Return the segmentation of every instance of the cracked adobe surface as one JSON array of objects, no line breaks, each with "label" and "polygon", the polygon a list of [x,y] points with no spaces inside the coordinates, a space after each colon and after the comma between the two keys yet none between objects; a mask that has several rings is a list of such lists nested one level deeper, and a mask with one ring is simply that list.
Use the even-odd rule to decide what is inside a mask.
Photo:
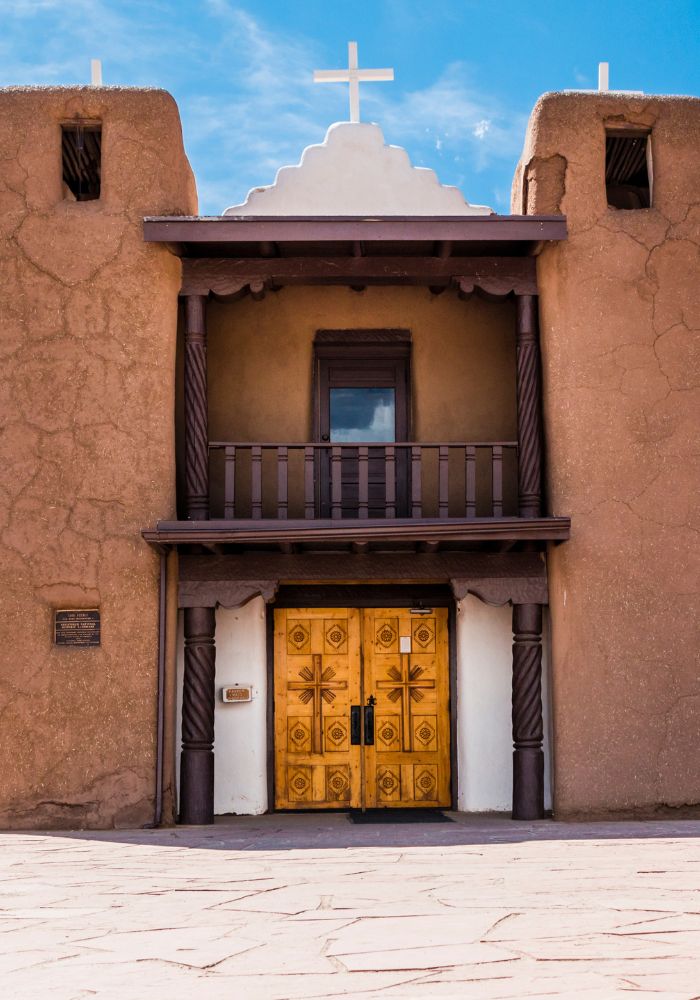
[{"label": "cracked adobe surface", "polygon": [[[540,99],[533,112],[513,194],[513,210],[520,212],[524,195],[529,213],[565,213],[569,240],[546,247],[538,261],[550,513],[572,515],[572,540],[549,552],[550,602],[553,627],[553,689],[555,738],[555,809],[559,815],[696,811],[700,804],[697,750],[700,733],[700,687],[697,668],[698,528],[698,457],[700,290],[700,101],[696,99],[590,94],[549,94]],[[608,208],[604,186],[605,128],[623,122],[652,129],[653,195],[651,209],[623,211]],[[523,195],[523,171],[530,179]]]},{"label": "cracked adobe surface", "polygon": [[[176,105],[165,92],[107,88],[23,89],[0,90],[0,128],[4,148],[0,164],[0,357],[0,528],[2,540],[3,613],[0,619],[0,825],[86,825],[141,824],[152,816],[157,614],[157,559],[140,540],[139,529],[174,509],[173,372],[180,263],[164,249],[143,243],[142,219],[145,214],[196,212],[194,182],[184,154]],[[78,116],[103,122],[103,182],[99,201],[65,201],[61,183],[60,124]],[[102,647],[88,650],[57,649],[50,644],[53,607],[98,607],[102,610]]]}]

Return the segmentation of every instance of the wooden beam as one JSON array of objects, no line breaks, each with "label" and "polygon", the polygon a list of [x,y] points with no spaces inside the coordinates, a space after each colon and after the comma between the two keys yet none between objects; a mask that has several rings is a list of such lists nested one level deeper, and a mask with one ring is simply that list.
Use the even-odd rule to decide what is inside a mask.
[{"label": "wooden beam", "polygon": [[501,297],[511,292],[519,295],[537,295],[536,262],[533,257],[352,257],[317,256],[281,258],[184,258],[181,295],[233,295],[247,285],[259,290],[264,284],[285,285],[345,285],[390,284],[423,285],[432,287],[456,285],[462,293],[470,293],[476,288]]},{"label": "wooden beam", "polygon": [[350,217],[148,217],[144,219],[144,239],[149,242],[224,243],[298,242],[379,241],[453,241],[457,242],[562,240],[567,236],[565,216],[494,216],[440,216],[364,218]]},{"label": "wooden beam", "polygon": [[377,543],[386,542],[499,541],[507,539],[537,541],[566,541],[570,534],[570,519],[565,517],[543,518],[481,518],[472,520],[446,519],[367,519],[360,524],[328,519],[311,521],[303,520],[271,521],[249,520],[194,522],[189,521],[159,522],[156,528],[142,531],[143,538],[150,543],[169,544],[198,544],[212,542],[277,544],[281,541],[306,543],[328,542],[352,543],[357,542]]}]

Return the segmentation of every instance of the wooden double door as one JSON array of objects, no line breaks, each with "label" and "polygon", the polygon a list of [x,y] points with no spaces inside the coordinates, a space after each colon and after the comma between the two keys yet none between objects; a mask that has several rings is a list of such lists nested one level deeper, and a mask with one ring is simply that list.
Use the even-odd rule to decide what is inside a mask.
[{"label": "wooden double door", "polygon": [[436,608],[425,614],[412,614],[409,609],[299,608],[275,610],[274,706],[275,710],[275,807],[281,809],[415,807],[451,806],[448,629],[447,608]]}]

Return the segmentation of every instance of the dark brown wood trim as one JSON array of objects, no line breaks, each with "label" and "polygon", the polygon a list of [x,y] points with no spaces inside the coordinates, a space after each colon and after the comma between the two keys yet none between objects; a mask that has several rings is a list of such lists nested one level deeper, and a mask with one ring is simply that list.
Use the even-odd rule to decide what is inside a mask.
[{"label": "dark brown wood trim", "polygon": [[213,749],[215,734],[215,607],[190,607],[184,611],[184,670],[182,704],[182,750],[180,760],[180,789],[179,822],[190,825],[203,825],[214,823],[214,756]]},{"label": "dark brown wood trim", "polygon": [[516,820],[536,820],[544,818],[544,774],[542,688],[542,606],[538,604],[513,604],[512,690],[513,786],[513,803],[512,818]]},{"label": "dark brown wood trim", "polygon": [[413,585],[400,583],[390,584],[331,584],[309,583],[280,586],[273,605],[277,608],[304,607],[348,607],[352,608],[393,607],[401,608],[414,606],[419,602],[431,606],[448,607],[455,603],[450,587],[442,584]]},{"label": "dark brown wood trim", "polygon": [[567,234],[565,216],[494,216],[380,217],[376,218],[340,217],[145,217],[144,222],[144,239],[149,242],[186,243],[284,242],[363,241],[504,241],[563,240]]},{"label": "dark brown wood trim", "polygon": [[349,544],[354,541],[380,542],[387,541],[424,542],[436,541],[539,540],[564,541],[570,537],[570,517],[550,517],[546,518],[482,518],[465,521],[457,519],[451,520],[368,519],[361,522],[315,521],[229,521],[189,522],[177,521],[159,522],[157,528],[144,530],[142,534],[146,542],[160,544],[195,544],[217,542],[242,543],[293,541],[308,543],[329,541]]},{"label": "dark brown wood trim", "polygon": [[194,520],[206,520],[209,515],[209,476],[207,354],[206,309],[206,295],[188,295],[185,300],[184,404],[185,446],[186,509],[188,517]]},{"label": "dark brown wood trim", "polygon": [[181,295],[207,295],[211,293],[222,296],[236,295],[249,287],[296,285],[385,284],[436,286],[447,287],[453,283],[462,294],[471,294],[476,288],[496,296],[504,296],[512,292],[521,295],[537,295],[536,259],[531,256],[458,257],[440,258],[429,256],[357,256],[315,256],[276,258],[249,257],[223,258],[206,257],[200,258],[184,257]]},{"label": "dark brown wood trim", "polygon": [[457,605],[454,599],[448,606],[448,644],[449,666],[449,705],[450,727],[450,758],[451,774],[450,789],[452,810],[456,810],[458,806],[458,768],[459,760],[457,748],[457,714],[458,708],[457,691]]},{"label": "dark brown wood trim", "polygon": [[363,347],[369,345],[386,345],[395,348],[400,345],[404,345],[405,350],[409,350],[412,339],[411,331],[407,329],[353,329],[318,329],[314,338],[314,349],[318,354],[327,348],[333,348],[354,346]]},{"label": "dark brown wood trim", "polygon": [[[406,441],[412,436],[411,359],[411,336],[408,330],[372,330],[319,330],[314,342],[314,387],[313,432],[316,443],[330,442],[330,391],[337,386],[385,385],[395,389],[395,441]],[[352,475],[352,469],[358,469],[358,456],[345,450],[337,467],[338,477],[334,476],[336,450],[330,445],[316,452],[319,512],[323,518],[338,510],[331,504],[335,482],[340,484],[341,512],[347,516],[347,497],[343,485],[343,475]],[[400,450],[399,456],[395,455],[397,504],[400,511],[406,509],[407,469],[407,450]],[[386,489],[387,474],[386,449],[382,444],[373,450],[374,484]],[[369,452],[365,449],[364,469],[367,474]],[[364,512],[360,509],[360,516],[369,514],[366,493]],[[384,473],[378,473],[375,468],[381,462]],[[362,498],[350,502],[350,508]],[[364,486],[368,489],[367,477]],[[375,507],[374,516],[379,516]]]},{"label": "dark brown wood trim", "polygon": [[181,607],[214,606],[237,607],[259,594],[269,603],[275,601],[283,586],[344,588],[345,594],[355,594],[362,586],[377,595],[380,580],[393,588],[412,586],[448,587],[457,601],[471,593],[492,606],[502,606],[508,603],[548,603],[546,567],[541,554],[535,551],[500,553],[469,550],[420,553],[407,551],[358,554],[350,552],[327,552],[299,553],[289,556],[266,549],[219,556],[205,554],[182,553],[179,560],[178,602]]},{"label": "dark brown wood trim", "polygon": [[541,513],[543,432],[541,410],[541,382],[537,319],[538,309],[536,296],[520,295],[516,297],[516,369],[518,448],[518,512],[521,517],[539,517]]},{"label": "dark brown wood trim", "polygon": [[274,812],[275,791],[274,724],[275,726],[274,711],[274,609],[269,603],[266,607],[266,648],[267,670],[267,703],[266,710],[267,732],[267,790],[268,798],[267,813]]}]

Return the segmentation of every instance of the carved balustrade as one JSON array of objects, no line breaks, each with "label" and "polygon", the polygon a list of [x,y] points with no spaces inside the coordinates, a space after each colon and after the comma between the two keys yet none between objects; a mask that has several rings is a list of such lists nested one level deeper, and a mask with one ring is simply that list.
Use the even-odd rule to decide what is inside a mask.
[{"label": "carved balustrade", "polygon": [[518,497],[517,441],[363,444],[351,443],[260,443],[210,442],[211,517],[224,520],[351,519],[497,518],[517,515]]}]

